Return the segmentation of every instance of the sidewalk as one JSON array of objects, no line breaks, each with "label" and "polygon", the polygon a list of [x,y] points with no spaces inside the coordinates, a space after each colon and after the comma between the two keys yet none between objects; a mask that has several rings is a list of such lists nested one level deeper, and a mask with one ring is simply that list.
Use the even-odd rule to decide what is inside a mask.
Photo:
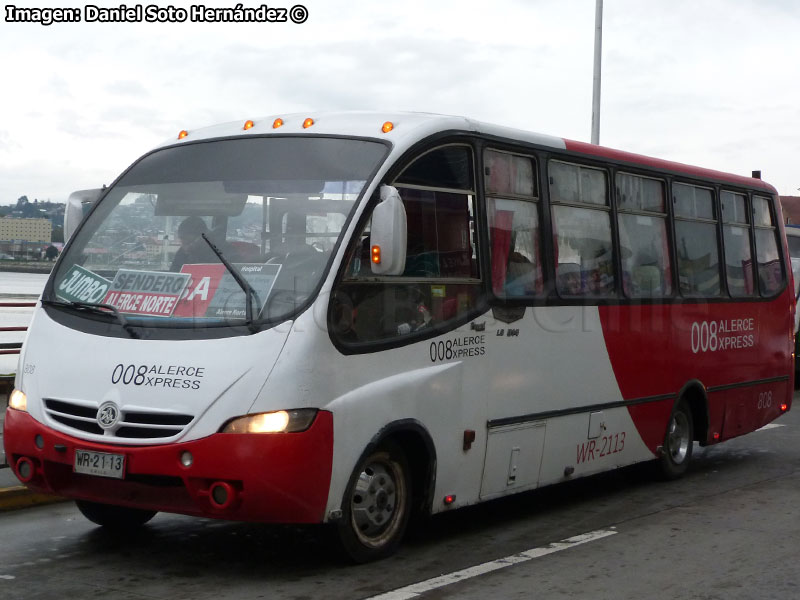
[{"label": "sidewalk", "polygon": [[0,512],[60,501],[64,501],[64,498],[30,492],[15,476],[10,467],[5,466],[6,460],[3,443],[3,426],[8,393],[7,382],[3,380],[0,384],[0,466]]}]

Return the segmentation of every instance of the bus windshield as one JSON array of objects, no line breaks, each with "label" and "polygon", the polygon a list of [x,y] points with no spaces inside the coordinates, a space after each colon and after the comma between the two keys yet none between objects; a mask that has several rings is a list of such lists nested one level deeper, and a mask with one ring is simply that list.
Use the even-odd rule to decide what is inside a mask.
[{"label": "bus windshield", "polygon": [[88,217],[58,265],[44,299],[49,305],[89,308],[101,304],[125,323],[170,327],[220,326],[283,321],[308,303],[320,283],[345,224],[360,194],[388,150],[382,143],[351,139],[303,137],[254,137],[211,141],[166,148],[145,156],[120,178]]}]

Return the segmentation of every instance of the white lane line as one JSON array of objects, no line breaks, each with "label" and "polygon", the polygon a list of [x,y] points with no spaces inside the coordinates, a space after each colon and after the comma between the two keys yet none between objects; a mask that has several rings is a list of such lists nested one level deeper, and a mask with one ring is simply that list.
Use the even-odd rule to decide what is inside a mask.
[{"label": "white lane line", "polygon": [[616,534],[617,530],[598,530],[576,536],[541,547],[530,549],[519,553],[430,579],[366,599],[368,600],[410,600],[424,593],[517,564],[568,549]]},{"label": "white lane line", "polygon": [[785,425],[781,424],[771,423],[764,426],[757,430],[755,431],[762,431],[776,428],[785,427]]}]

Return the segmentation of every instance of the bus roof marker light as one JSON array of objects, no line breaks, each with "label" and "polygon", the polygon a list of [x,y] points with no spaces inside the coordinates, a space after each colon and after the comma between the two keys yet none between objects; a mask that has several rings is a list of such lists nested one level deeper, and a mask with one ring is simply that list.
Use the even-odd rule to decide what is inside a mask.
[{"label": "bus roof marker light", "polygon": [[181,130],[178,135],[178,140],[181,140],[187,137],[188,135],[188,131],[186,130]]},{"label": "bus roof marker light", "polygon": [[275,129],[279,128],[284,125],[284,120],[281,118],[276,118],[273,123],[272,128]]},{"label": "bus roof marker light", "polygon": [[252,120],[248,120],[244,123],[243,130],[245,130],[246,131],[253,128],[254,126],[254,121]]},{"label": "bus roof marker light", "polygon": [[453,504],[454,503],[456,499],[456,495],[452,494],[447,494],[443,499],[443,501],[444,505],[448,506]]},{"label": "bus roof marker light", "polygon": [[388,133],[394,129],[394,125],[391,121],[387,121],[383,124],[381,129],[383,133]]},{"label": "bus roof marker light", "polygon": [[304,120],[303,124],[303,128],[306,129],[310,127],[315,123],[313,119],[309,117]]},{"label": "bus roof marker light", "polygon": [[372,263],[377,265],[381,264],[381,249],[379,245],[373,245],[371,248],[371,259]]}]

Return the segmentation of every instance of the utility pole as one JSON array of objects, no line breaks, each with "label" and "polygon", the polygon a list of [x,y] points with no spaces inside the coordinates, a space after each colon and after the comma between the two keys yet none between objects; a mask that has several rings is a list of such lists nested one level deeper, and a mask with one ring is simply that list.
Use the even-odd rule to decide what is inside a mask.
[{"label": "utility pole", "polygon": [[597,145],[599,144],[600,123],[600,104],[601,82],[602,29],[603,0],[596,0],[595,34],[594,51],[593,101],[592,106],[592,120],[591,143]]}]

